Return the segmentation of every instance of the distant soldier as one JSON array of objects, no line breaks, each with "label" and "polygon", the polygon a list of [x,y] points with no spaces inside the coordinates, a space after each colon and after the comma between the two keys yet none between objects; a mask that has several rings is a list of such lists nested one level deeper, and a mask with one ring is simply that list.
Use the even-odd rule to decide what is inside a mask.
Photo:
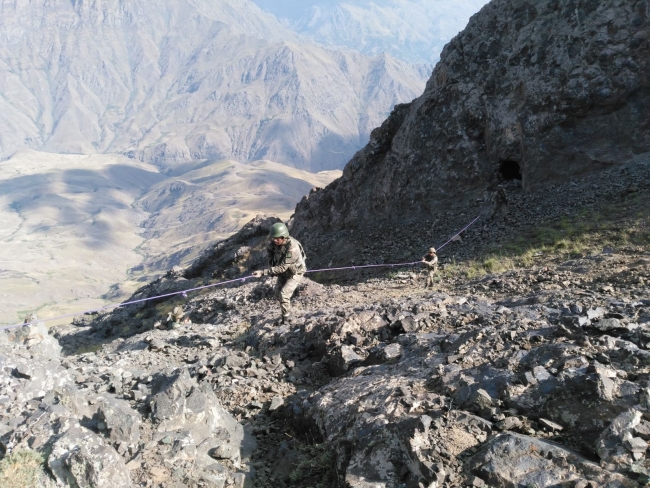
[{"label": "distant soldier", "polygon": [[300,283],[306,270],[306,255],[300,242],[290,236],[287,226],[283,223],[276,223],[271,228],[269,235],[271,242],[267,248],[268,260],[270,268],[254,271],[252,275],[256,277],[269,276],[278,276],[274,291],[281,307],[281,324],[291,324],[291,305],[290,300],[294,292]]},{"label": "distant soldier", "polygon": [[34,313],[28,313],[25,318],[23,323],[26,324],[31,324],[35,323],[38,319],[37,320],[37,315]]},{"label": "distant soldier", "polygon": [[431,247],[426,255],[422,258],[422,262],[424,263],[427,268],[427,275],[426,282],[424,288],[430,287],[434,287],[434,279],[436,275],[438,268],[438,259],[435,247]]},{"label": "distant soldier", "polygon": [[167,321],[170,329],[176,329],[180,327],[183,322],[184,313],[181,306],[176,306],[172,311],[168,313]]},{"label": "distant soldier", "polygon": [[495,192],[492,197],[492,205],[493,205],[491,214],[489,219],[493,219],[499,212],[502,208],[508,204],[506,191],[502,186],[498,186]]}]

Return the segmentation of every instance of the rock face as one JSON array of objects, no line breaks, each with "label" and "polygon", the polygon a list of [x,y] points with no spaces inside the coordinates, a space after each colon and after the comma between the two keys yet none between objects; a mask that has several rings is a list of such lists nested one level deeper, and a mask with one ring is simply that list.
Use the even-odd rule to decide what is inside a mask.
[{"label": "rock face", "polygon": [[384,120],[395,103],[409,101],[421,93],[426,77],[417,69],[383,54],[371,58],[351,51],[327,50],[304,40],[247,0],[193,0],[182,6],[168,0],[151,7],[148,1],[136,1],[120,7],[112,1],[87,2],[62,0],[24,3],[0,1],[0,28],[5,34],[0,42],[0,99],[6,108],[0,118],[0,158],[6,158],[19,149],[28,148],[61,153],[120,153],[165,167],[199,159],[232,159],[244,162],[266,159],[311,171],[339,168],[366,142],[370,131]]},{"label": "rock face", "polygon": [[295,229],[300,236],[360,227],[381,219],[424,219],[447,207],[475,200],[502,179],[520,179],[525,191],[631,160],[635,155],[650,150],[650,44],[649,9],[647,1],[630,0],[607,2],[563,0],[494,0],[472,17],[466,29],[447,44],[422,96],[407,105],[398,105],[383,125],[372,132],[369,144],[346,165],[343,176],[321,191],[313,192],[298,205],[295,215]]},{"label": "rock face", "polygon": [[[577,486],[582,481],[585,487],[592,481],[602,487],[620,488],[637,487],[637,483],[620,475],[608,473],[592,462],[577,454],[552,443],[514,433],[506,433],[495,437],[479,452],[471,458],[470,463],[474,471],[491,486]],[[574,468],[574,473],[567,473],[566,467],[570,463]]]}]

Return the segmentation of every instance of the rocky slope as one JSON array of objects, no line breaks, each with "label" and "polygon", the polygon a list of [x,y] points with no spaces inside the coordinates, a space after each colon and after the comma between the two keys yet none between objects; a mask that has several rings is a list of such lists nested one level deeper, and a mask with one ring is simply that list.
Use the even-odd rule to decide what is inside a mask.
[{"label": "rocky slope", "polygon": [[[622,194],[620,206],[631,210],[634,220],[614,219],[603,224],[642,235],[646,244],[594,249],[568,257],[561,253],[537,256],[531,265],[470,280],[453,273],[433,291],[423,290],[418,268],[326,286],[308,280],[294,299],[297,321],[289,327],[277,325],[278,306],[271,298],[272,280],[256,281],[125,307],[107,315],[79,317],[72,325],[56,329],[63,351],[40,324],[0,333],[0,363],[6,373],[0,379],[0,451],[6,459],[27,448],[45,454],[44,472],[68,486],[152,486],[321,487],[350,486],[355,488],[528,486],[547,487],[638,487],[650,481],[646,452],[650,435],[650,288],[649,228],[646,186]],[[244,275],[263,264],[263,246],[274,217],[258,217],[231,238],[215,246],[187,270],[175,269],[134,296],[139,298],[178,291],[213,280]],[[626,167],[620,181],[650,181],[639,168]],[[513,229],[492,225],[491,238],[504,243],[513,237]],[[530,193],[528,203],[541,214],[549,193]],[[589,194],[594,181],[573,184],[576,199]],[[177,326],[169,328],[168,313],[180,306],[184,315]],[[590,211],[597,212],[616,202],[609,196],[606,206],[600,199]],[[480,245],[467,238],[459,246],[480,250]],[[529,217],[507,214],[512,223]]]},{"label": "rocky slope", "polygon": [[409,101],[421,93],[425,81],[418,70],[383,54],[372,58],[350,51],[328,50],[309,43],[247,0],[227,1],[192,0],[181,5],[170,1],[159,2],[155,8],[143,0],[121,5],[108,1],[80,2],[64,0],[28,2],[0,1],[0,104],[0,158],[6,158],[22,147],[62,153],[120,153],[162,166],[199,159],[233,159],[241,162],[268,159],[314,172],[340,167],[366,142],[370,131],[384,120],[395,103]]},{"label": "rocky slope", "polygon": [[436,63],[445,44],[465,27],[470,17],[486,4],[486,0],[467,0],[450,2],[443,0],[362,0],[354,2],[335,0],[298,0],[278,2],[271,0],[253,0],[260,8],[275,15],[295,31],[327,46],[345,46],[368,55],[375,55],[385,52],[403,61],[432,65]]},{"label": "rocky slope", "polygon": [[[97,316],[84,316],[55,331],[64,353],[40,325],[1,333],[0,360],[6,373],[0,386],[0,442],[7,458],[27,448],[45,454],[48,473],[66,484],[109,483],[89,467],[98,462],[112,465],[108,475],[128,486],[347,486],[357,487],[564,486],[639,486],[649,480],[645,456],[649,425],[647,350],[650,336],[648,188],[650,165],[643,161],[545,190],[512,197],[520,209],[483,221],[442,253],[446,276],[435,291],[423,291],[418,267],[391,274],[332,273],[339,284],[322,285],[308,279],[295,298],[297,322],[290,327],[278,327],[271,281],[253,281],[145,302]],[[278,218],[259,216],[232,237],[210,248],[188,269],[177,268],[135,293],[134,301],[246,275],[263,265],[268,229]],[[542,231],[544,221],[576,215],[559,229],[557,246],[508,271],[471,279],[453,272],[452,254],[463,260],[483,252],[487,240],[505,249],[520,233],[532,247],[545,237],[525,234],[527,223]],[[597,216],[598,231],[561,234]],[[566,253],[566,240],[578,238],[593,245]],[[178,325],[170,329],[169,315],[179,307],[183,314]],[[416,241],[406,240],[412,261],[421,249]],[[460,222],[467,216],[449,210],[448,222]],[[389,260],[404,249],[387,250]]]},{"label": "rocky slope", "polygon": [[372,132],[369,144],[346,165],[343,177],[322,191],[314,192],[298,206],[295,217],[296,231],[302,238],[358,228],[384,220],[410,220],[422,222],[433,219],[450,206],[464,206],[480,197],[503,179],[520,180],[526,191],[626,162],[650,149],[649,105],[650,7],[646,1],[631,0],[611,2],[545,0],[539,2],[494,0],[471,19],[466,29],[447,45],[423,95],[409,104],[397,106],[381,127]]}]

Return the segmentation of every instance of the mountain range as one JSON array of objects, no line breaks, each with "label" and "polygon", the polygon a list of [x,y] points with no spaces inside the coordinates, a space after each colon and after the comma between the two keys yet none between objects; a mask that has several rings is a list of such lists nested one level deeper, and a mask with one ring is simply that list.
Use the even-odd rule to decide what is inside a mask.
[{"label": "mountain range", "polygon": [[0,4],[0,145],[0,158],[6,158],[19,149],[28,148],[57,153],[118,153],[163,167],[198,159],[233,159],[242,162],[265,159],[314,172],[341,167],[367,141],[370,131],[384,120],[395,104],[411,100],[422,92],[428,72],[385,54],[369,57],[350,50],[325,48],[309,42],[248,0],[192,0],[179,4],[170,0],[121,2],[97,1],[41,0],[27,3],[2,0]]},{"label": "mountain range", "polygon": [[358,1],[342,0],[252,0],[261,8],[276,15],[285,25],[319,43],[330,46],[343,46],[371,56],[385,52],[396,58],[412,63],[420,63],[431,66],[437,62],[445,44],[465,27],[470,17],[486,4],[487,0],[362,0]]}]

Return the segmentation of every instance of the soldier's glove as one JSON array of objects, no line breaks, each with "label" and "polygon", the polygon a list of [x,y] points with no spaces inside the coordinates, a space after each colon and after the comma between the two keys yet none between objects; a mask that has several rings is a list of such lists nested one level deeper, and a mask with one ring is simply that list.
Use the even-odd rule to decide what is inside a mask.
[{"label": "soldier's glove", "polygon": [[253,271],[252,276],[256,278],[259,278],[263,276],[263,271],[261,270],[255,270],[257,271]]}]

